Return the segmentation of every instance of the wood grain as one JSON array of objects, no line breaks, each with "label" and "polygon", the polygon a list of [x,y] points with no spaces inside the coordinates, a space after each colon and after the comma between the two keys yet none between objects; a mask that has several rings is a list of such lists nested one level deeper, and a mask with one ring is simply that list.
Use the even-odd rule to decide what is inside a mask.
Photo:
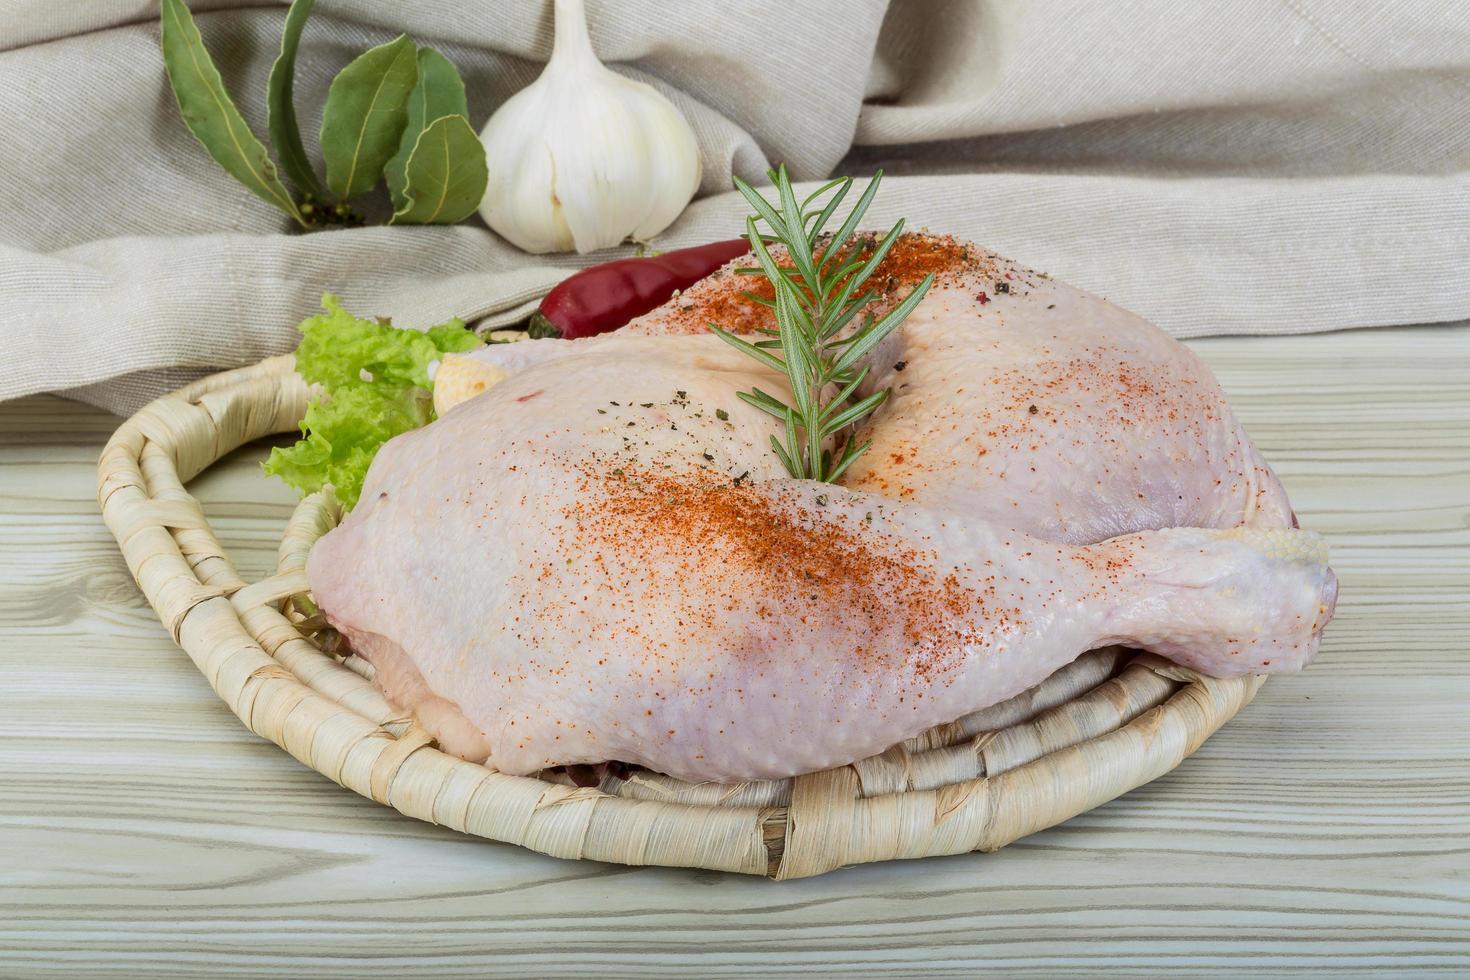
[{"label": "wood grain", "polygon": [[[1116,802],[994,854],[867,866],[782,884],[732,875],[564,862],[411,821],[339,788],[245,731],[171,643],[138,595],[91,500],[96,455],[117,419],[47,396],[0,405],[0,969],[2,976],[360,976],[364,971],[443,977],[588,972],[609,976],[820,972],[1046,976],[1104,971],[1140,974],[1470,974],[1470,382],[1470,326],[1196,341],[1287,486],[1305,524],[1329,535],[1343,596],[1318,663],[1302,675],[1273,679],[1247,709],[1178,770]],[[247,578],[266,572],[293,499],[258,473],[255,446],[200,477],[194,487]]]}]

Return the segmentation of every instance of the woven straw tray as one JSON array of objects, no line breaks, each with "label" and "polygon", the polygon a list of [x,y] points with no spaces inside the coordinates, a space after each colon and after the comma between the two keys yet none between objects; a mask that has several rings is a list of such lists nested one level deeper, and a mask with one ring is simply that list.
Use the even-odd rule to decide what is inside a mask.
[{"label": "woven straw tray", "polygon": [[284,531],[276,574],[252,584],[241,579],[186,483],[245,442],[296,429],[310,393],[286,356],[202,380],[148,406],[118,428],[99,463],[99,503],[137,582],[174,638],[245,725],[337,783],[412,817],[565,858],[716,869],[786,879],[865,862],[991,850],[1095,807],[1174,768],[1252,698],[1263,678],[1213,679],[1118,648],[1090,652],[1021,696],[938,728],[853,765],[785,780],[731,785],[685,783],[646,771],[609,772],[597,787],[578,787],[565,775],[511,776],[446,755],[371,685],[369,666],[318,647],[302,612],[307,550],[341,515],[321,494],[303,500]]}]

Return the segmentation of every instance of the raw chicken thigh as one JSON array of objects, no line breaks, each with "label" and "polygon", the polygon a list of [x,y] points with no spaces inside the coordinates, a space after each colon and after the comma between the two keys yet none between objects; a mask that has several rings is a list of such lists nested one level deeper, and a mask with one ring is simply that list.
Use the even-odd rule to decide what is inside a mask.
[{"label": "raw chicken thigh", "polygon": [[891,293],[932,270],[937,284],[900,331],[873,354],[875,374],[895,395],[866,425],[875,446],[838,486],[789,479],[768,447],[775,422],[736,398],[754,385],[783,394],[781,379],[702,330],[709,319],[746,331],[762,324],[765,309],[738,296],[751,282],[725,270],[614,336],[489,347],[444,363],[435,397],[483,389],[425,428],[391,440],[375,459],[357,509],[313,548],[307,572],[317,601],[359,654],[375,664],[377,682],[454,753],[518,774],[562,764],[622,760],[691,780],[774,778],[851,762],[1032,686],[1091,647],[1126,643],[1215,675],[1298,669],[1313,657],[1337,590],[1319,538],[1295,529],[1281,488],[1238,425],[1206,368],[1185,349],[1134,315],[954,240],[907,235],[886,264]]}]

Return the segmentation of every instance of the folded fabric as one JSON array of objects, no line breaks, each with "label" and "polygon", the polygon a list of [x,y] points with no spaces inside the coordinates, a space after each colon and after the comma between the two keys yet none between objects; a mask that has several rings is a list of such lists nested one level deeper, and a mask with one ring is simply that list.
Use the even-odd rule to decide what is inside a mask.
[{"label": "folded fabric", "polygon": [[[1470,5],[1450,3],[1361,8],[1299,0],[1264,9],[1133,0],[1105,5],[1016,2],[631,3],[588,3],[594,45],[617,70],[656,85],[690,117],[705,164],[700,196],[655,245],[670,248],[739,234],[746,207],[729,189],[732,172],[756,181],[776,161],[804,180],[883,169],[890,175],[870,216],[876,226],[896,219],[973,239],[1136,310],[1177,335],[1293,332],[1467,319],[1470,306]],[[330,289],[351,309],[423,326],[453,315],[500,324],[522,317],[548,287],[575,267],[619,255],[528,256],[473,219],[455,228],[363,228],[302,234],[217,168],[182,125],[158,53],[156,5],[72,5],[26,0],[0,50],[0,114],[9,136],[0,152],[9,180],[0,183],[0,316],[11,349],[0,368],[0,399],[55,389],[123,413],[195,375],[291,349],[297,323]],[[360,50],[404,32],[448,55],[463,72],[474,126],[538,73],[550,47],[550,4],[401,5],[375,0],[319,0],[298,56],[297,103],[310,151],[330,77]],[[263,133],[265,84],[286,8],[192,3],[198,24],[246,118]]]}]

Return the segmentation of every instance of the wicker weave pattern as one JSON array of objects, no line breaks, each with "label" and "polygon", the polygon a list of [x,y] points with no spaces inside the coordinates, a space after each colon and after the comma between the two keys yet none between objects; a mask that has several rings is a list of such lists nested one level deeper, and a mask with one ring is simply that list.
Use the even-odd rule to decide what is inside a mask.
[{"label": "wicker weave pattern", "polygon": [[1105,802],[1172,769],[1253,697],[1263,678],[1209,679],[1164,661],[1113,649],[1091,652],[1023,695],[938,728],[851,766],[784,780],[734,785],[688,784],[646,771],[605,778],[599,787],[580,788],[554,778],[513,777],[442,754],[424,731],[394,709],[370,683],[366,664],[326,654],[300,631],[292,597],[304,594],[307,550],[341,515],[318,495],[302,501],[282,537],[277,574],[256,583],[243,582],[184,483],[225,454],[251,440],[294,429],[305,410],[308,390],[285,357],[205,379],[147,407],[123,425],[108,443],[99,465],[99,503],[134,576],[165,626],[246,726],[338,783],[411,816],[560,857],[714,869],[784,878],[811,876],[848,864],[982,850],[990,851]]}]

